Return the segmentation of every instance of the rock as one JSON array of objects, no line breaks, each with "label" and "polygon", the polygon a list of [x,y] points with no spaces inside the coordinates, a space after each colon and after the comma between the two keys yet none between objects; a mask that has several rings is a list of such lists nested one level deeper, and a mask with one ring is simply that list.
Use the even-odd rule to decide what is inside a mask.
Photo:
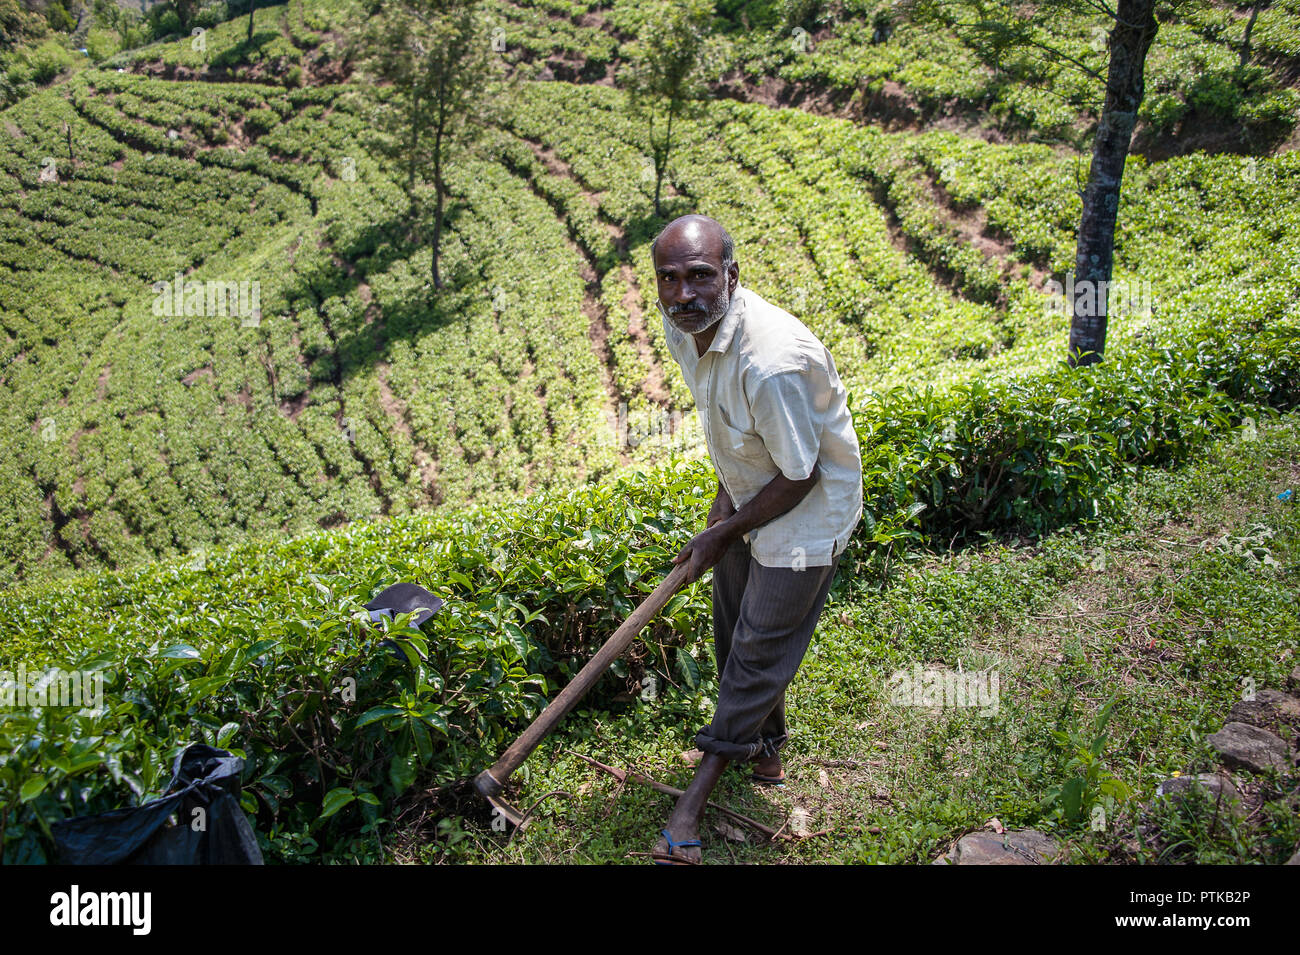
[{"label": "rock", "polygon": [[1244,723],[1235,721],[1227,723],[1219,732],[1208,737],[1207,741],[1220,755],[1226,767],[1259,773],[1274,768],[1284,771],[1288,766],[1286,743],[1272,732]]},{"label": "rock", "polygon": [[1257,694],[1257,701],[1263,701],[1276,710],[1281,720],[1293,726],[1300,726],[1300,698],[1273,689],[1262,689]]},{"label": "rock", "polygon": [[1257,699],[1252,701],[1239,700],[1232,705],[1228,713],[1228,721],[1242,723],[1270,730],[1275,726],[1275,720],[1271,718],[1271,708]]},{"label": "rock", "polygon": [[1270,689],[1262,689],[1256,695],[1256,699],[1252,701],[1239,701],[1233,704],[1228,716],[1228,720],[1244,723],[1274,732],[1278,729],[1280,724],[1286,724],[1292,727],[1300,727],[1300,700],[1279,691]]},{"label": "rock", "polygon": [[1300,665],[1297,665],[1289,674],[1286,681],[1288,689],[1294,692],[1300,692]]},{"label": "rock", "polygon": [[741,843],[746,843],[747,839],[746,834],[742,831],[725,821],[719,821],[716,825],[716,831],[726,839],[730,841]]},{"label": "rock", "polygon": [[1300,849],[1298,849],[1293,855],[1284,865],[1300,865]]},{"label": "rock", "polygon": [[790,813],[789,822],[790,831],[795,835],[803,837],[810,834],[810,817],[807,811],[803,807],[795,806]]},{"label": "rock", "polygon": [[1211,773],[1203,773],[1198,775],[1174,777],[1165,780],[1157,787],[1156,796],[1166,796],[1172,798],[1178,798],[1195,789],[1204,789],[1215,799],[1216,803],[1231,808],[1236,813],[1240,814],[1244,812],[1240,793],[1232,781],[1227,776]]},{"label": "rock", "polygon": [[1060,851],[1053,838],[1034,830],[1009,830],[1001,834],[986,831],[971,833],[962,837],[948,854],[935,860],[934,864],[971,865],[1034,865],[1051,863]]}]

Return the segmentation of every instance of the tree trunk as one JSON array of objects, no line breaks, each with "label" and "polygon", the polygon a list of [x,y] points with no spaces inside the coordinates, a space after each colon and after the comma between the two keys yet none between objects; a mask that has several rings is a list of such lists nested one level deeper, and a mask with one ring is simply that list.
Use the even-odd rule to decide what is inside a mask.
[{"label": "tree trunk", "polygon": [[654,210],[657,217],[662,215],[660,205],[661,190],[663,175],[663,165],[659,160],[659,154],[656,150],[656,166],[655,175],[656,179],[654,201]]},{"label": "tree trunk", "polygon": [[407,191],[409,206],[409,215],[414,219],[417,204],[416,200],[415,183],[418,161],[417,156],[421,128],[419,114],[421,99],[418,88],[413,92],[411,111],[408,117],[410,125],[410,138],[407,159]]},{"label": "tree trunk", "polygon": [[251,44],[254,32],[254,15],[256,7],[256,0],[250,0],[250,7],[247,31],[247,42]]},{"label": "tree trunk", "polygon": [[436,197],[435,204],[433,237],[431,253],[431,274],[435,291],[443,288],[438,268],[445,190],[442,174],[443,123],[440,121],[435,135],[434,150],[434,181]]},{"label": "tree trunk", "polygon": [[662,178],[661,150],[655,138],[654,129],[654,111],[657,105],[657,100],[650,100],[648,108],[649,140],[654,168],[655,182],[654,211],[656,216],[661,215],[660,208],[660,189]]},{"label": "tree trunk", "polygon": [[1115,228],[1124,167],[1144,90],[1144,63],[1159,26],[1154,16],[1155,0],[1119,0],[1117,20],[1110,34],[1110,51],[1105,100],[1095,139],[1077,239],[1074,290],[1072,298],[1069,361],[1072,366],[1091,364],[1102,359],[1107,329],[1107,291],[1112,274]]},{"label": "tree trunk", "polygon": [[431,270],[433,283],[435,290],[442,290],[442,285],[438,265],[444,203],[444,192],[440,178],[435,186],[436,196],[433,239],[432,243]]},{"label": "tree trunk", "polygon": [[1243,68],[1247,65],[1250,54],[1250,47],[1251,37],[1263,0],[1257,0],[1253,7],[1247,24],[1244,33],[1242,48],[1240,54],[1240,67]]},{"label": "tree trunk", "polygon": [[672,127],[675,109],[675,101],[670,101],[665,135],[662,148],[657,153],[655,212],[656,216],[661,216],[660,201],[662,182],[665,175],[670,155]]}]

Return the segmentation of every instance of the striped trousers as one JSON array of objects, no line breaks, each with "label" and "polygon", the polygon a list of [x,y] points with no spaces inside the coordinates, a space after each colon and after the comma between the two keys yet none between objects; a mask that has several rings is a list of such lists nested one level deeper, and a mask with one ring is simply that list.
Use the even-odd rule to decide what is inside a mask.
[{"label": "striped trousers", "polygon": [[713,570],[713,620],[716,657],[720,676],[718,704],[711,723],[699,731],[694,742],[700,750],[737,761],[775,755],[788,738],[785,716],[785,693],[805,655],[841,558],[838,554],[830,565],[800,569],[765,567],[752,558],[744,539],[736,540]]}]

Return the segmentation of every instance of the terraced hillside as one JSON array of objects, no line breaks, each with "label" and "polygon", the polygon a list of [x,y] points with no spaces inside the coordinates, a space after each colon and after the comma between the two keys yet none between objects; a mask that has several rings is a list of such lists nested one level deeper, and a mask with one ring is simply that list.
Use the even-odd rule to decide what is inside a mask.
[{"label": "terraced hillside", "polygon": [[[689,396],[660,339],[648,243],[667,217],[700,210],[727,223],[738,243],[743,282],[801,317],[829,346],[857,398],[905,384],[951,384],[1040,368],[1064,356],[1066,322],[1044,291],[1071,266],[1084,158],[1065,142],[1017,142],[1016,125],[955,131],[910,121],[894,132],[832,114],[838,89],[886,81],[927,102],[950,97],[957,75],[985,79],[962,103],[989,110],[1004,96],[975,64],[903,27],[875,44],[854,45],[879,10],[847,4],[797,58],[774,43],[779,29],[726,39],[735,63],[820,92],[813,111],[770,107],[772,89],[732,69],[699,119],[682,124],[664,218],[653,216],[646,150],[612,79],[622,48],[648,14],[644,5],[501,5],[512,84],[501,87],[504,117],[453,170],[442,294],[429,292],[429,249],[409,241],[401,192],[376,158],[371,131],[372,86],[355,74],[340,28],[350,4],[294,2],[260,11],[252,44],[240,20],[211,29],[201,51],[188,39],[130,51],[32,94],[0,114],[0,501],[11,518],[0,531],[0,579],[12,580],[207,551],[248,535],[277,536],[428,508],[497,501],[604,477],[623,464],[699,447],[689,419],[673,439],[640,440],[691,411]],[[1133,158],[1126,178],[1115,276],[1151,293],[1152,310],[1120,308],[1111,330],[1116,343],[1166,313],[1224,308],[1225,295],[1268,318],[1295,307],[1300,163],[1285,150],[1274,155],[1195,154],[1159,162]],[[1179,25],[1156,73],[1190,56],[1206,67],[1232,52],[1232,28],[1209,17]],[[1258,40],[1284,78],[1293,5],[1271,7]],[[1042,139],[1061,124],[1025,106],[1019,130]],[[927,87],[917,63],[945,64]]]}]

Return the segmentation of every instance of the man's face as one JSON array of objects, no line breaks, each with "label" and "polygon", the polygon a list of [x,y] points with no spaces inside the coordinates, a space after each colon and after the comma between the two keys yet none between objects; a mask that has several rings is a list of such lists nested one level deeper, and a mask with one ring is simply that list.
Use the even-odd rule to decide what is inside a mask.
[{"label": "man's face", "polygon": [[670,323],[683,333],[698,334],[716,325],[728,311],[738,276],[738,267],[733,263],[725,272],[722,268],[719,249],[712,247],[697,230],[682,230],[661,238],[656,250],[656,275],[660,305]]}]

